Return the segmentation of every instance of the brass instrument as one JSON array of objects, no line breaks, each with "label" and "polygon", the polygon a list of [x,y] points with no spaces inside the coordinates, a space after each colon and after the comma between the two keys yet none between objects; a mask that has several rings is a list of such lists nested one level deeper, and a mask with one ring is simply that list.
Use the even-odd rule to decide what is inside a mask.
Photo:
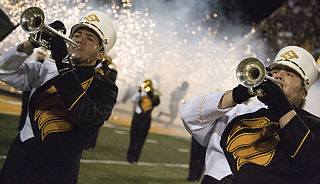
[{"label": "brass instrument", "polygon": [[[145,83],[146,81],[143,82],[140,86],[135,83],[134,81],[129,78],[124,77],[120,77],[123,81],[131,86],[138,88],[143,91],[148,92],[149,92],[151,88],[147,87],[146,83]],[[158,89],[153,86],[152,89],[152,90],[160,96],[163,94],[158,90]],[[149,80],[151,79],[146,79]],[[152,83],[152,80],[151,81]]]},{"label": "brass instrument", "polygon": [[48,49],[50,48],[49,43],[47,40],[41,38],[41,34],[36,34],[39,32],[41,33],[42,31],[45,32],[51,36],[58,36],[62,37],[65,41],[68,44],[73,46],[77,49],[78,49],[78,45],[73,41],[69,38],[60,32],[47,25],[44,23],[45,17],[44,13],[40,8],[36,7],[30,7],[23,12],[20,19],[20,24],[22,29],[26,32],[30,34],[30,38],[34,41],[38,43],[42,48]]},{"label": "brass instrument", "polygon": [[250,94],[253,95],[263,95],[261,91],[255,92],[253,91],[253,87],[255,87],[262,83],[265,79],[271,80],[272,81],[282,86],[282,81],[273,78],[267,75],[267,73],[265,67],[262,62],[258,59],[256,58],[250,57],[241,61],[238,65],[236,71],[236,76],[239,83],[244,86],[248,88]]},{"label": "brass instrument", "polygon": [[140,86],[139,89],[146,92],[149,92],[154,90],[152,81],[149,79],[145,80]]}]

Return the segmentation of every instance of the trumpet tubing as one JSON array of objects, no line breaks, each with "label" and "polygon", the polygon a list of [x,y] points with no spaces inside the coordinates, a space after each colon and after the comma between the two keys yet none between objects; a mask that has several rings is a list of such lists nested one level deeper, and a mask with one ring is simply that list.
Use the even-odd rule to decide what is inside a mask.
[{"label": "trumpet tubing", "polygon": [[23,30],[31,35],[33,40],[39,43],[39,45],[46,48],[47,50],[49,47],[49,43],[45,40],[41,40],[41,38],[36,39],[36,34],[41,31],[43,31],[47,33],[51,36],[58,36],[62,37],[65,41],[68,44],[73,46],[77,49],[78,49],[78,45],[73,41],[69,38],[63,34],[49,26],[44,23],[45,17],[44,13],[40,8],[36,7],[30,7],[23,12],[20,19],[20,23],[21,27]]}]

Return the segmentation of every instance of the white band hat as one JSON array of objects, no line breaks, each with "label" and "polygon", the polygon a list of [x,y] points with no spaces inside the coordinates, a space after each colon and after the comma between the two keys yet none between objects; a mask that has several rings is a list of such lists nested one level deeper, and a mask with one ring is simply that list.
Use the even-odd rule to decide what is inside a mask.
[{"label": "white band hat", "polygon": [[71,29],[70,37],[71,39],[76,30],[80,28],[85,27],[89,28],[95,31],[99,36],[102,43],[103,44],[105,53],[106,53],[113,47],[115,43],[117,38],[117,34],[116,27],[113,21],[105,14],[99,11],[90,11],[86,12],[77,24],[73,25]]},{"label": "white band hat", "polygon": [[281,49],[276,56],[274,62],[271,66],[271,68],[277,64],[288,66],[296,71],[300,74],[300,76],[305,84],[307,90],[311,87],[317,78],[318,76],[318,68],[316,64],[316,62],[314,58],[309,52],[302,48],[297,46],[288,46]]}]

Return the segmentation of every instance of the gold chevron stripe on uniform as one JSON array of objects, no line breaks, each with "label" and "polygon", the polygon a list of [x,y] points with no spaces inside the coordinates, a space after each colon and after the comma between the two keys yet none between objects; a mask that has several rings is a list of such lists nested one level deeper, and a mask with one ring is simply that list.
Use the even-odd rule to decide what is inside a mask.
[{"label": "gold chevron stripe on uniform", "polygon": [[[55,87],[51,86],[39,96],[36,106],[36,110],[34,116],[34,121],[38,123],[38,127],[40,131],[42,141],[49,134],[55,132],[65,132],[70,130],[73,128],[74,124],[69,116],[69,111],[65,107]],[[82,83],[81,84],[84,90],[87,91],[93,79],[93,77],[88,80]]]},{"label": "gold chevron stripe on uniform", "polygon": [[81,87],[85,90],[84,91],[76,100],[71,106],[68,110],[71,110],[73,107],[85,93],[89,87],[93,79],[93,77],[90,78],[90,79],[80,84],[83,86]]},{"label": "gold chevron stripe on uniform", "polygon": [[270,122],[269,118],[260,117],[262,118],[244,119],[237,123],[230,132],[226,143],[227,147],[226,150],[232,154],[234,158],[237,162],[237,170],[239,170],[241,166],[247,163],[253,163],[264,166],[268,165],[272,159],[274,155],[276,147],[280,140],[279,135],[275,132],[278,128],[279,122]]}]

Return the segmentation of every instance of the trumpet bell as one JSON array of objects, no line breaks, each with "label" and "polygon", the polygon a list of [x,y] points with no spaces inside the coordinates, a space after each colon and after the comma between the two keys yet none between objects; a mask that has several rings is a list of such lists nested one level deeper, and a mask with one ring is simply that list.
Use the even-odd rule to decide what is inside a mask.
[{"label": "trumpet bell", "polygon": [[39,32],[44,24],[45,17],[44,13],[40,8],[36,7],[31,7],[26,10],[25,10],[21,16],[20,21],[21,28],[26,32],[29,33],[35,33]]},{"label": "trumpet bell", "polygon": [[[78,49],[78,45],[69,38],[60,32],[49,26],[48,26],[44,23],[45,19],[45,15],[43,11],[40,8],[36,7],[30,7],[23,12],[20,18],[20,24],[22,29],[26,32],[30,34],[30,37],[29,37],[32,41],[36,42],[42,47],[50,50],[50,46],[49,43],[50,39],[54,36],[58,36],[64,39],[64,41],[70,45],[71,45],[76,48],[76,51]],[[42,32],[48,33],[47,34],[47,36],[42,37]],[[39,36],[36,34],[40,32]]]},{"label": "trumpet bell", "polygon": [[259,60],[255,58],[250,57],[243,60],[238,64],[236,72],[236,76],[239,83],[244,86],[250,88],[255,87],[262,83],[266,75],[266,71],[264,66],[262,62]]}]

